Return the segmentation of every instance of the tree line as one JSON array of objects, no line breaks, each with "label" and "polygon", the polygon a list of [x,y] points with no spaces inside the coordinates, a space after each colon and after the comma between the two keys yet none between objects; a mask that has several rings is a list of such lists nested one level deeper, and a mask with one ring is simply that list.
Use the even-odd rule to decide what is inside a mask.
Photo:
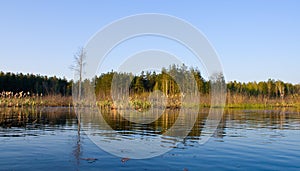
[{"label": "tree line", "polygon": [[268,81],[252,82],[245,83],[234,81],[227,83],[227,89],[229,93],[234,94],[238,94],[248,96],[255,96],[255,97],[259,96],[263,96],[269,98],[283,98],[287,96],[295,96],[299,95],[300,91],[300,85],[296,84],[294,85],[290,83],[286,83],[280,80],[269,79]]},{"label": "tree line", "polygon": [[17,93],[22,91],[28,93],[32,94],[45,95],[55,95],[70,96],[72,92],[71,93],[72,87],[72,81],[68,81],[67,79],[63,78],[64,79],[55,77],[57,76],[51,77],[43,76],[31,74],[27,74],[17,73],[17,74],[9,72],[5,73],[4,72],[0,72],[0,92],[10,92]]},{"label": "tree line", "polygon": [[[203,78],[199,70],[194,68],[188,68],[186,65],[178,66],[173,65],[168,68],[163,68],[162,72],[158,73],[154,72],[141,72],[141,74],[136,76],[124,73],[110,72],[102,74],[95,79],[96,87],[96,95],[101,99],[105,98],[110,97],[111,85],[113,78],[121,75],[131,77],[131,81],[129,89],[130,93],[135,94],[140,94],[154,91],[155,90],[161,90],[164,94],[169,95],[175,95],[180,93],[180,89],[173,78],[175,74],[176,76],[180,75],[187,76],[193,75],[198,87],[198,92],[203,95],[210,93],[212,82]],[[261,96],[272,99],[277,98],[283,98],[287,96],[298,96],[300,93],[300,85],[296,84],[286,83],[280,80],[270,79],[266,81],[255,82],[242,83],[244,82],[231,81],[226,84],[228,94],[233,95],[240,95],[252,97],[256,97]],[[187,80],[180,82],[184,84],[183,87],[189,88],[191,82]],[[219,79],[224,82],[224,77],[221,75]]]},{"label": "tree line", "polygon": [[[111,98],[111,91],[113,79],[116,78],[120,81],[119,88],[122,89],[122,85],[127,81],[128,87],[124,87],[129,89],[130,94],[141,95],[139,94],[148,93],[157,90],[161,90],[166,95],[177,95],[183,90],[190,90],[194,91],[191,87],[191,83],[190,79],[193,79],[197,84],[198,92],[201,94],[209,94],[211,87],[211,81],[203,78],[199,70],[194,68],[188,68],[186,65],[178,66],[173,65],[168,68],[163,68],[161,72],[158,73],[154,72],[142,72],[138,75],[134,75],[130,73],[120,73],[113,71],[96,76],[92,81],[86,80],[82,80],[82,91],[84,91],[84,84],[94,84],[96,96],[98,100]],[[64,78],[51,77],[29,74],[24,74],[20,73],[16,74],[8,72],[6,73],[0,71],[0,92],[6,91],[17,92],[24,91],[33,94],[54,95],[70,96],[72,93],[72,80],[69,81]],[[298,96],[300,93],[300,85],[296,84],[286,83],[279,80],[270,79],[266,81],[242,83],[243,82],[232,81],[227,83],[227,92],[232,95],[236,94],[246,96],[263,96],[267,98],[283,98],[287,96]],[[177,84],[174,78],[182,83],[180,86]],[[225,78],[221,76],[221,80]]]},{"label": "tree line", "polygon": [[[95,91],[98,98],[101,99],[110,98],[113,79],[116,79],[119,83],[116,84],[118,89],[126,88],[126,84],[130,94],[138,95],[151,92],[158,90],[162,91],[166,95],[174,95],[179,94],[183,91],[189,93],[194,93],[194,85],[190,85],[191,81],[192,82],[196,83],[197,88],[201,94],[205,94],[209,93],[210,89],[210,82],[205,80],[201,75],[199,70],[193,68],[189,68],[185,65],[179,66],[173,65],[168,68],[162,68],[162,71],[158,73],[154,72],[146,72],[142,71],[140,75],[134,75],[130,73],[118,73],[113,71],[106,73],[104,73],[99,76],[95,78]],[[176,83],[179,81],[180,85]]]}]

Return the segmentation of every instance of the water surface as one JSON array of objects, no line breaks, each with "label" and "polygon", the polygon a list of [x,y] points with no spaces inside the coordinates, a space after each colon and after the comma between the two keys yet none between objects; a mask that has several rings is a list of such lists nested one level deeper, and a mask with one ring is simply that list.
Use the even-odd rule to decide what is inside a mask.
[{"label": "water surface", "polygon": [[[187,137],[176,146],[173,146],[171,151],[156,157],[142,160],[124,159],[112,155],[102,150],[91,141],[82,131],[78,131],[77,118],[72,109],[66,108],[43,108],[39,109],[11,108],[0,108],[0,170],[51,170],[55,169],[64,170],[198,170],[202,169],[229,170],[300,170],[300,114],[297,110],[289,109],[267,110],[227,110],[217,130],[207,143],[202,145],[197,142],[201,139],[201,132],[208,110],[202,109],[193,129]],[[126,137],[154,136],[161,134],[170,128],[178,115],[178,110],[167,110],[159,119],[152,123],[143,125],[131,123],[112,111],[103,112],[103,116],[112,128]]]}]

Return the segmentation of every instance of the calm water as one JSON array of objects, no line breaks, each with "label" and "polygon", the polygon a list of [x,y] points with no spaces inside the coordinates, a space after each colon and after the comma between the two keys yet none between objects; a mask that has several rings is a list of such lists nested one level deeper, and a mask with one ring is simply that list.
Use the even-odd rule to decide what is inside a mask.
[{"label": "calm water", "polygon": [[[205,170],[209,169],[218,170],[300,170],[300,112],[294,111],[290,109],[282,110],[227,110],[216,132],[207,143],[200,145],[198,141],[201,134],[202,123],[207,114],[206,110],[202,110],[194,127],[187,138],[170,151],[162,155],[150,159],[138,160],[129,159],[128,161],[122,162],[122,158],[114,156],[102,150],[91,141],[82,131],[78,132],[77,120],[73,111],[67,108],[20,109],[6,108],[0,109],[0,170],[51,170],[55,169],[64,170],[180,170]],[[111,127],[119,132],[133,136],[159,134],[168,129],[174,123],[179,111],[168,110],[161,118],[154,122],[143,126],[132,124],[122,118],[114,112],[104,112],[104,117]]]}]

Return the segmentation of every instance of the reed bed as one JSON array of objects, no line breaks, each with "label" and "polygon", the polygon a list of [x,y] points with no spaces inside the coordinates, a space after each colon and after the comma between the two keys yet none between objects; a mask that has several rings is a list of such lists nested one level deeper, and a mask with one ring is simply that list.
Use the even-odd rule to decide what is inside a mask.
[{"label": "reed bed", "polygon": [[[296,95],[290,95],[285,97],[275,98],[271,98],[264,96],[253,96],[237,94],[227,94],[226,103],[225,108],[257,109],[283,108],[300,108],[300,96]],[[138,96],[134,96],[130,98],[130,104],[131,108],[140,110],[150,108],[153,104],[149,102],[147,98],[149,96],[145,93]],[[199,104],[194,103],[186,104],[182,104],[181,100],[179,96],[168,96],[165,108],[179,108],[183,106],[186,107],[194,107]],[[208,93],[200,96],[200,107],[205,108],[211,107],[211,97]],[[112,102],[114,101],[107,99],[105,100],[98,100],[97,105],[104,108],[110,108],[114,109],[119,107]],[[163,107],[161,106],[155,106],[158,107]]]},{"label": "reed bed", "polygon": [[295,108],[300,108],[300,98],[297,94],[284,97],[274,98],[268,98],[270,97],[260,95],[256,96],[250,96],[238,94],[228,94],[227,96],[227,100],[226,107],[229,108],[282,108],[288,108],[286,107]]},{"label": "reed bed", "polygon": [[30,92],[25,92],[21,91],[16,93],[10,92],[4,92],[0,93],[0,107],[20,107],[39,106],[71,106],[72,104],[72,97],[70,96],[52,95],[48,95],[44,96],[43,94],[30,94]]},{"label": "reed bed", "polygon": [[[28,92],[24,92],[22,91],[17,93],[9,92],[0,92],[0,107],[19,107],[42,106],[47,106],[51,107],[60,106],[66,106],[70,107],[73,106],[72,96],[51,95],[35,94],[31,94]],[[173,95],[167,96],[165,102],[162,101],[162,97],[157,98],[158,101],[155,103],[150,102],[148,98],[149,93],[144,93],[130,96],[128,104],[119,105],[124,102],[119,102],[119,104],[114,103],[111,99],[98,99],[95,104],[89,104],[82,102],[85,106],[97,106],[102,108],[111,109],[121,108],[124,106],[137,110],[144,110],[148,109],[152,107],[164,107],[168,108],[173,109],[179,108],[183,106],[188,107],[193,107],[199,104],[193,103],[187,104],[183,104],[181,95]],[[256,96],[251,96],[239,94],[232,94],[228,93],[226,101],[226,108],[278,108],[283,107],[300,108],[300,98],[297,94],[284,97],[276,98],[271,98],[264,96],[260,95]],[[209,94],[204,94],[200,96],[200,106],[203,107],[211,107],[211,98]],[[165,103],[165,106],[162,105]]]}]

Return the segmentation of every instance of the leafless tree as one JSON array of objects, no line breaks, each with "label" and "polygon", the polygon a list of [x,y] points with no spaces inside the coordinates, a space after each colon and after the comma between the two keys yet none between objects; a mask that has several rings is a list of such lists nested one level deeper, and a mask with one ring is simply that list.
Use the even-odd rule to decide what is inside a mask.
[{"label": "leafless tree", "polygon": [[69,68],[72,70],[79,76],[78,85],[78,98],[80,101],[81,97],[81,89],[83,77],[85,63],[86,57],[86,53],[84,48],[82,47],[81,47],[74,56],[74,64]]},{"label": "leafless tree", "polygon": [[[70,66],[70,69],[74,71],[77,76],[79,77],[78,84],[78,90],[76,90],[76,88],[73,88],[73,92],[77,99],[78,100],[80,101],[81,99],[82,84],[83,80],[84,69],[86,57],[86,53],[84,48],[82,47],[80,48],[79,48],[77,52],[74,56],[74,64]],[[77,115],[78,119],[78,136],[77,147],[75,151],[74,152],[75,157],[79,162],[79,157],[81,152],[80,143],[80,137],[81,121],[81,117],[80,110]],[[74,81],[73,86],[77,86],[77,84],[74,79]],[[75,90],[75,93],[74,91]]]}]

